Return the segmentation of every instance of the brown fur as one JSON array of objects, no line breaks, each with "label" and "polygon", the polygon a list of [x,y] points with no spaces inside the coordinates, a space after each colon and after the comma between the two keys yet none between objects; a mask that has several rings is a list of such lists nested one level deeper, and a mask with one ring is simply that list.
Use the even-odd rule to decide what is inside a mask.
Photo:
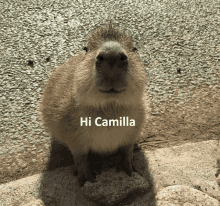
[{"label": "brown fur", "polygon": [[[94,183],[94,176],[90,170],[87,160],[87,155],[89,151],[101,153],[111,153],[115,151],[120,147],[124,148],[124,154],[122,168],[129,176],[133,173],[131,167],[133,164],[133,145],[139,134],[145,120],[146,101],[145,90],[146,74],[136,53],[133,52],[133,46],[132,39],[125,33],[117,29],[111,25],[105,27],[96,29],[92,34],[88,40],[88,44],[87,51],[71,58],[66,62],[58,67],[51,75],[45,87],[40,103],[40,110],[43,122],[48,131],[52,134],[52,137],[66,144],[70,148],[76,164],[78,168],[78,179],[81,187],[87,179]],[[125,89],[119,93],[107,93],[100,91],[100,88],[108,90],[108,82],[101,83],[103,77],[102,71],[98,74],[96,67],[96,58],[101,52],[106,50],[105,42],[119,42],[115,44],[128,58],[128,66],[114,66],[116,73],[116,69],[125,67],[129,71],[119,74],[120,80],[114,82],[114,87],[120,90],[125,86]],[[131,119],[135,119],[136,127],[128,126],[112,126],[108,127],[100,126],[80,126],[80,117],[91,117],[93,121],[97,117],[102,117],[102,119],[118,119],[123,116],[127,116]]]}]

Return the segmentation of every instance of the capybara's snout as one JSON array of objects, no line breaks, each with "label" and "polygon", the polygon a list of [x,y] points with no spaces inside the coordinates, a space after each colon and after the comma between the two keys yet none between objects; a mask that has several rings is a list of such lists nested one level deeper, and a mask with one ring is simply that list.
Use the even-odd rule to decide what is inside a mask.
[{"label": "capybara's snout", "polygon": [[116,41],[110,41],[103,43],[103,44],[100,48],[96,57],[95,63],[96,69],[96,75],[97,79],[96,84],[99,89],[106,92],[113,91],[118,92],[123,90],[126,88],[127,82],[126,83],[128,72],[128,57],[125,51],[120,43]]}]

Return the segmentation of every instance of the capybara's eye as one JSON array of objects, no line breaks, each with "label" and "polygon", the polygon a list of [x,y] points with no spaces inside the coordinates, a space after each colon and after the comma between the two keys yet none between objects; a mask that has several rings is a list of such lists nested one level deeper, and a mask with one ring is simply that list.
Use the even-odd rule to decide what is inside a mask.
[{"label": "capybara's eye", "polygon": [[83,50],[86,50],[84,51],[88,52],[88,48],[86,47],[84,47]]},{"label": "capybara's eye", "polygon": [[133,47],[132,50],[134,52],[138,50],[136,47]]}]

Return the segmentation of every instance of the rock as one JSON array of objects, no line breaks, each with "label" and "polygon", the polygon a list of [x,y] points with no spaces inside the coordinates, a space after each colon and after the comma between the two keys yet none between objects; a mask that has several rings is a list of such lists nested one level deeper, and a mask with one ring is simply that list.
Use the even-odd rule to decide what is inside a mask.
[{"label": "rock", "polygon": [[218,206],[220,205],[219,201],[198,190],[182,185],[176,185],[174,186],[170,186],[163,189],[156,195],[156,203],[152,204],[152,206],[154,205],[159,206],[181,206],[179,205],[188,206]]},{"label": "rock", "polygon": [[133,200],[139,195],[144,194],[147,190],[149,186],[148,182],[136,172],[133,173],[133,177],[129,177],[128,175],[123,172],[116,172],[114,168],[109,170],[98,175],[96,177],[97,182],[93,183],[91,183],[87,181],[83,187],[81,189],[85,196],[89,199],[100,204],[107,206],[113,205],[121,202],[122,200],[127,199],[128,202],[132,203]]}]

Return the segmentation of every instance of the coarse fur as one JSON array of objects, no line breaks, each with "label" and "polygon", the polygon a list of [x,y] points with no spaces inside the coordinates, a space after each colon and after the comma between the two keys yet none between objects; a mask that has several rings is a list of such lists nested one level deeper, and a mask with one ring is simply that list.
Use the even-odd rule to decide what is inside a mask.
[{"label": "coarse fur", "polygon": [[[145,83],[147,79],[145,70],[142,65],[136,53],[134,52],[132,40],[129,35],[116,28],[111,23],[107,26],[95,29],[88,40],[88,44],[87,51],[71,58],[66,62],[55,69],[47,82],[42,96],[40,102],[40,107],[41,117],[47,131],[51,133],[52,137],[67,145],[73,154],[74,160],[78,168],[78,177],[81,187],[87,179],[93,183],[94,177],[89,170],[89,164],[87,161],[87,154],[91,151],[99,153],[111,153],[115,151],[119,148],[125,148],[125,161],[123,171],[124,169],[130,176],[132,172],[130,167],[133,159],[133,144],[136,141],[145,122],[146,104]],[[127,58],[122,63],[111,66],[117,73],[119,69],[126,68],[118,74],[119,82],[115,77],[111,77],[111,81],[104,81],[107,75],[109,70],[105,73],[98,69],[98,56],[108,54],[108,48],[117,50],[121,55],[121,53]],[[105,119],[118,119],[123,116],[127,116],[131,119],[135,119],[135,126],[95,126],[94,123],[90,126],[80,126],[80,117],[91,117],[92,121],[98,117]],[[108,92],[112,86],[115,92]],[[109,59],[106,65],[112,65]],[[100,65],[105,65],[102,61]]]}]

